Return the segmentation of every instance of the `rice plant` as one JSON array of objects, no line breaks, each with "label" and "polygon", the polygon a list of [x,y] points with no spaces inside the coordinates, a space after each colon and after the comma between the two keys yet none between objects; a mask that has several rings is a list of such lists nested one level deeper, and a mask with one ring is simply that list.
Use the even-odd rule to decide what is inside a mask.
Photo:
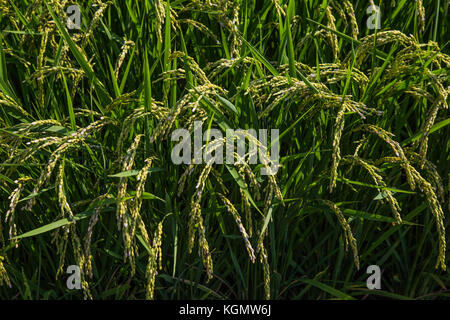
[{"label": "rice plant", "polygon": [[[381,296],[397,299],[432,299],[448,297],[447,242],[450,153],[448,108],[450,88],[449,22],[448,1],[250,0],[157,0],[19,1],[0,0],[0,298],[6,299],[364,299]],[[381,290],[367,290],[367,267],[377,265],[382,269]],[[192,135],[200,131],[200,143],[181,142],[172,135],[179,128]],[[67,287],[70,265],[80,268],[79,290]],[[174,164],[173,152],[183,146],[183,161]],[[240,140],[225,133],[233,129],[244,137]],[[260,134],[276,129],[279,136]]]}]

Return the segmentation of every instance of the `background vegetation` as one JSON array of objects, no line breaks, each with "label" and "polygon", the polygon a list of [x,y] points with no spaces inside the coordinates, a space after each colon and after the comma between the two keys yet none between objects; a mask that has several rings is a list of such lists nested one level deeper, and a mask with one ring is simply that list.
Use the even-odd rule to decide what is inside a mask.
[{"label": "background vegetation", "polygon": [[[373,1],[265,0],[152,1],[148,0],[77,1],[82,14],[80,31],[66,29],[66,8],[76,2],[64,1],[0,0],[0,284],[1,299],[191,299],[363,299],[375,297],[430,299],[447,297],[450,280],[446,267],[446,228],[449,223],[449,132],[448,103],[450,58],[448,54],[448,1],[375,1],[381,12],[381,30],[369,29],[366,24]],[[261,165],[174,165],[171,160],[171,132],[177,128],[191,128],[195,120],[203,121],[203,128],[280,129],[280,168],[276,176],[260,176]],[[374,263],[382,268],[382,290],[368,292],[366,268]],[[80,265],[84,282],[82,290],[68,290],[66,266]]]}]

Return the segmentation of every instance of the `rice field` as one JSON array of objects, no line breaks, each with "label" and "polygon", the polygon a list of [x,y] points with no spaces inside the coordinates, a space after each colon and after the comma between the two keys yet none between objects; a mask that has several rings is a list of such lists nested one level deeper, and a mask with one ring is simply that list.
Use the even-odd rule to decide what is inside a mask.
[{"label": "rice field", "polygon": [[[448,0],[407,1],[291,0],[166,0],[112,0],[108,1],[0,0],[0,273],[0,299],[167,299],[443,299],[449,297],[448,248],[450,166],[449,117],[450,69]],[[367,268],[376,265],[381,269],[380,288],[369,290]]]}]

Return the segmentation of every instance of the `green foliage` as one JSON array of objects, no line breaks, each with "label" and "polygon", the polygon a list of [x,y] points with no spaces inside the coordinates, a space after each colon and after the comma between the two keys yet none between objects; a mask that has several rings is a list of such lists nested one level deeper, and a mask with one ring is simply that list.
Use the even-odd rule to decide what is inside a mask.
[{"label": "green foliage", "polygon": [[[163,0],[80,1],[81,30],[69,30],[66,26],[68,1],[0,1],[0,292],[1,299],[144,299],[346,299],[378,297],[397,299],[426,299],[447,297],[450,280],[446,265],[446,232],[450,223],[444,216],[449,210],[449,127],[448,106],[450,59],[448,52],[448,1],[430,0],[424,8],[422,1],[380,1],[381,30],[368,29],[366,8],[374,1],[211,0],[205,1]],[[227,164],[175,165],[171,159],[171,132],[180,127],[193,131],[194,121],[201,121],[204,128],[280,129],[280,168],[275,176],[260,175],[263,164]],[[383,270],[381,291],[366,290],[366,267],[376,263]],[[77,264],[82,269],[82,290],[67,289],[65,268]]]}]

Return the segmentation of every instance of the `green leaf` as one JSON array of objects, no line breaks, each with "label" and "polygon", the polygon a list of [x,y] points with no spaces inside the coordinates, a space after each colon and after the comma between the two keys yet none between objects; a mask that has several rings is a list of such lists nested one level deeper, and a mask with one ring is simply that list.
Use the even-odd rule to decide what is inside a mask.
[{"label": "green leaf", "polygon": [[[147,200],[155,200],[153,199],[159,200],[165,203],[166,201],[163,199],[153,194],[147,192],[143,192],[142,195],[142,199]],[[129,194],[134,197],[136,193],[136,191],[129,191]]]},{"label": "green leaf", "polygon": [[[429,132],[429,134],[430,134],[441,129],[442,128],[450,124],[450,118],[443,120],[433,125]],[[401,145],[404,146],[408,144],[421,138],[423,134],[423,132],[420,132],[407,139],[402,142]]]},{"label": "green leaf", "polygon": [[236,114],[238,114],[238,112],[235,106],[228,100],[218,95],[216,95],[220,102],[229,110]]},{"label": "green leaf", "polygon": [[66,78],[63,72],[61,70],[61,77],[63,81],[65,91],[66,95],[68,109],[70,122],[71,123],[71,127],[74,131],[77,129],[76,124],[75,117],[72,100],[67,83]]},{"label": "green leaf", "polygon": [[389,292],[380,290],[360,289],[358,289],[358,291],[365,295],[372,295],[386,297],[391,298],[397,300],[413,300],[412,298],[405,296]]},{"label": "green leaf", "polygon": [[73,132],[62,126],[53,125],[49,127],[44,130],[50,132],[58,133],[62,134],[67,135]]},{"label": "green leaf", "polygon": [[260,61],[274,76],[278,76],[279,74],[278,72],[266,58],[254,47],[246,40],[241,36],[241,38],[246,45],[250,50],[256,59]]},{"label": "green leaf", "polygon": [[[366,220],[370,220],[374,221],[381,222],[395,223],[396,221],[394,218],[376,214],[350,209],[342,209],[342,213],[353,217],[361,218]],[[402,223],[408,225],[418,225],[413,223],[403,220],[402,219]]]},{"label": "green leaf", "polygon": [[[65,27],[61,23],[60,19],[54,12],[51,7],[48,3],[48,0],[45,0],[45,3],[58,29],[69,46],[72,53],[90,80],[98,90],[99,96],[102,101],[104,106],[108,105],[111,101],[111,98],[105,88],[103,84],[99,81],[94,72],[76,45],[71,38]],[[104,111],[103,107],[99,106],[100,111],[103,113]]]},{"label": "green leaf", "polygon": [[108,175],[108,177],[122,178],[125,177],[136,176],[139,172],[139,170],[128,170],[130,171],[126,171],[111,175]]},{"label": "green leaf", "polygon": [[248,190],[247,184],[243,181],[234,167],[230,165],[226,164],[226,167],[238,185],[242,191],[247,197],[250,202],[259,213],[262,214],[262,213],[254,201]]},{"label": "green leaf", "polygon": [[391,194],[395,194],[395,192],[392,192],[388,190],[382,190],[377,196],[372,199],[375,200],[381,200],[386,198]]},{"label": "green leaf", "polygon": [[340,299],[345,300],[356,300],[356,299],[332,287],[316,280],[312,279],[300,279],[298,280],[302,282],[316,287]]}]

